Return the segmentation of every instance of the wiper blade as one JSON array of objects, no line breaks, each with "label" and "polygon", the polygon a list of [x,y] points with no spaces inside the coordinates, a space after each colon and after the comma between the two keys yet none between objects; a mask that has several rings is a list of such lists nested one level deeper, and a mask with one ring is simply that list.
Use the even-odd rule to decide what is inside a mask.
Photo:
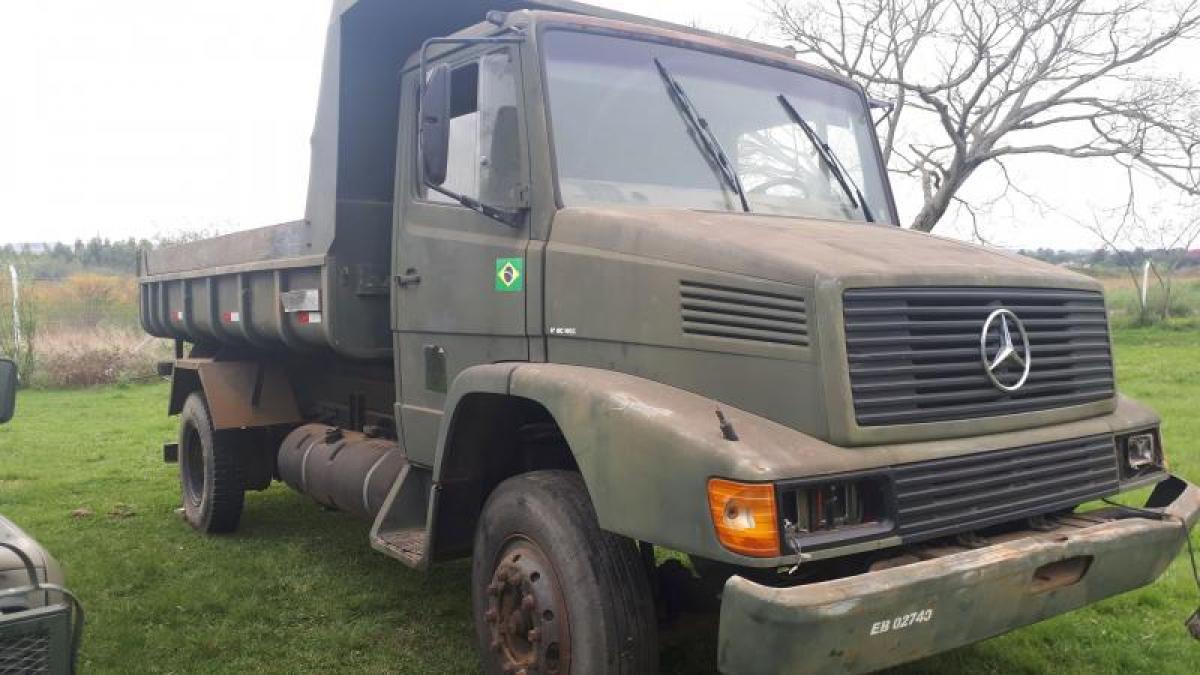
[{"label": "wiper blade", "polygon": [[751,211],[741,180],[716,136],[712,132],[708,122],[699,112],[684,89],[658,58],[654,58],[654,63],[666,85],[671,98],[687,124],[696,136],[698,142],[708,155],[723,180],[739,199],[744,212]]},{"label": "wiper blade", "polygon": [[873,215],[861,190],[853,178],[832,149],[800,114],[785,95],[780,94],[777,98],[791,120],[800,127],[832,174],[850,202],[853,208],[861,210],[867,222],[875,222]]},{"label": "wiper blade", "polygon": [[498,221],[513,228],[521,227],[526,209],[510,209],[492,206],[470,197],[456,193],[441,186],[426,183],[426,187],[435,191],[478,213]]}]

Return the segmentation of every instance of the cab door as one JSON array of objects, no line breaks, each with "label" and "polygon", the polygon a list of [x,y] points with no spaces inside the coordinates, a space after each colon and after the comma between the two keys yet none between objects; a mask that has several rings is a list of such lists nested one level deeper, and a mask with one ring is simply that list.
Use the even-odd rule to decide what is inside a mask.
[{"label": "cab door", "polygon": [[[527,250],[530,240],[528,224],[506,225],[420,185],[417,154],[418,72],[407,73],[403,108],[399,175],[401,195],[393,269],[395,273],[393,320],[399,378],[397,413],[410,461],[431,466],[449,385],[463,369],[479,364],[530,359],[526,325]],[[517,45],[466,48],[442,60],[452,66],[451,85],[450,153],[445,188],[493,206],[521,209],[526,205],[529,167]]]}]

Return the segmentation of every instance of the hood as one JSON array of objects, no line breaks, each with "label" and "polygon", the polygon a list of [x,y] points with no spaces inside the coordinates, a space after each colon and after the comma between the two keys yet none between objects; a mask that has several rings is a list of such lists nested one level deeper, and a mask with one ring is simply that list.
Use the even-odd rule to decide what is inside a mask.
[{"label": "hood", "polygon": [[[746,214],[624,208],[566,208],[556,216],[544,255],[544,320],[548,361],[619,371],[693,392],[817,437],[847,446],[976,434],[982,426],[1001,431],[1104,413],[1113,407],[1111,398],[1024,415],[994,414],[986,419],[948,418],[926,424],[894,422],[859,428],[850,380],[843,308],[847,289],[934,287],[984,287],[987,298],[1026,297],[1032,289],[1055,292],[1100,291],[1102,286],[1091,278],[1013,254],[890,226]],[[945,332],[950,327],[934,326],[938,333],[917,335],[914,339],[940,341],[955,360],[952,368],[974,363],[986,313],[962,332]],[[868,348],[897,336],[908,316],[892,313],[873,323],[865,344]],[[907,382],[868,382],[881,391],[879,405],[890,410],[890,390]],[[991,387],[981,369],[978,382],[947,377],[948,387]],[[1079,336],[1092,357],[1106,354],[1086,333]],[[1103,318],[1104,308],[1091,304],[1088,321]],[[1076,339],[1069,326],[1053,340]],[[1072,392],[1103,397],[1098,389]],[[1040,324],[1034,332],[1060,329]]]},{"label": "hood", "polygon": [[942,282],[976,285],[1004,285],[1100,289],[1100,284],[1089,277],[1012,253],[892,226],[737,213],[637,208],[566,208],[555,218],[552,241],[803,286],[813,286],[835,281],[844,285],[930,285]]}]

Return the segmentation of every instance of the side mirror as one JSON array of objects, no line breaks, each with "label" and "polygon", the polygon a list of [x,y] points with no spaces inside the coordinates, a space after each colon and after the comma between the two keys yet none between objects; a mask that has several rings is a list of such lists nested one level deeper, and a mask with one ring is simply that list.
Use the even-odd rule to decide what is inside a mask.
[{"label": "side mirror", "polygon": [[419,142],[424,180],[428,185],[439,186],[445,182],[447,175],[450,134],[451,99],[451,70],[447,64],[439,64],[431,70],[421,92]]},{"label": "side mirror", "polygon": [[9,422],[14,414],[15,407],[16,389],[18,381],[16,364],[12,361],[7,359],[0,359],[0,424]]}]

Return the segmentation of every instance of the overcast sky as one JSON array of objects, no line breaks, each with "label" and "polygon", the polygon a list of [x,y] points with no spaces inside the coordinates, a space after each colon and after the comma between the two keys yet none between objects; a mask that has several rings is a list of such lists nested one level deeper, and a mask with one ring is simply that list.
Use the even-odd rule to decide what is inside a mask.
[{"label": "overcast sky", "polygon": [[[329,2],[325,0],[106,0],[39,0],[32,2],[0,0],[0,243],[66,241],[98,235],[114,238],[142,237],[203,228],[229,231],[295,219],[303,215],[308,169],[308,141],[313,122]],[[1107,164],[1038,159],[1013,166],[1019,184],[1061,212],[1045,214],[1020,199],[989,214],[983,226],[992,240],[1008,246],[1076,248],[1094,245],[1092,238],[1069,218],[1088,219],[1093,209],[1121,196],[1122,177]],[[597,0],[597,4],[667,20],[772,38],[755,0]],[[910,186],[897,184],[903,218],[910,218],[918,204]],[[1200,61],[1192,55],[1163,64],[1165,69],[1189,69],[1200,79]],[[967,228],[943,221],[939,233],[967,237]],[[986,195],[993,186],[982,180],[971,188]]]}]

